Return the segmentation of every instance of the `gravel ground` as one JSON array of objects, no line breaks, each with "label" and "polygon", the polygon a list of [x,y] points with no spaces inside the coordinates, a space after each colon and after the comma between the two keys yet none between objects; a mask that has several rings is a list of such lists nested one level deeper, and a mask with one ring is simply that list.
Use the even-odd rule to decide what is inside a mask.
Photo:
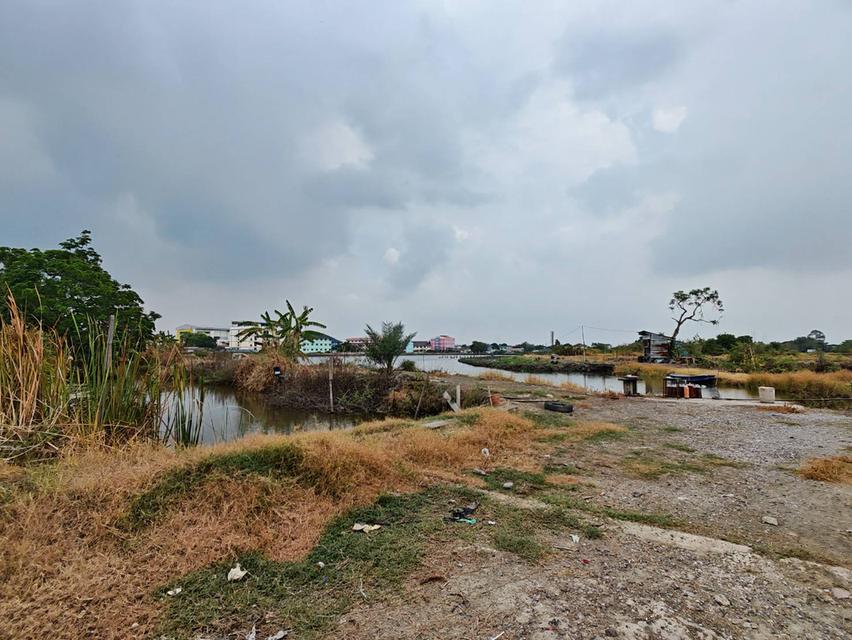
[{"label": "gravel ground", "polygon": [[[544,536],[555,549],[536,565],[489,547],[486,531],[479,531],[476,543],[461,541],[431,553],[419,575],[413,576],[393,599],[364,603],[343,619],[330,637],[365,638],[603,639],[612,637],[637,640],[823,638],[852,638],[851,566],[852,490],[849,486],[808,481],[791,472],[806,458],[836,455],[851,445],[852,417],[837,412],[811,410],[798,414],[772,414],[739,404],[640,399],[618,400],[592,399],[579,404],[576,418],[617,422],[631,427],[627,438],[563,448],[541,460],[578,466],[584,485],[580,493],[596,504],[651,513],[668,513],[681,520],[682,532],[606,520],[603,539],[573,541]],[[707,471],[665,473],[654,478],[637,477],[624,462],[639,456],[676,464],[705,460],[708,453],[722,458]],[[775,518],[777,526],[764,523],[763,517]],[[422,581],[437,574],[446,581]],[[817,558],[819,563],[797,558]]]},{"label": "gravel ground", "polygon": [[[624,532],[611,532],[602,540],[580,542],[572,551],[556,551],[541,565],[529,565],[511,555],[483,546],[457,546],[431,557],[427,572],[410,581],[403,592],[389,602],[365,604],[346,616],[329,637],[385,639],[396,638],[491,638],[540,640],[557,638],[592,639],[612,637],[636,640],[726,639],[741,638],[761,639],[848,638],[852,628],[852,608],[837,589],[850,589],[848,572],[835,574],[821,566],[797,560],[774,561],[750,552],[688,549]],[[447,582],[420,584],[427,575],[446,574]]]},{"label": "gravel ground", "polygon": [[[837,412],[810,410],[797,414],[779,414],[760,411],[752,405],[634,399],[613,401],[596,400],[579,415],[630,425],[631,438],[569,452],[560,460],[580,465],[590,472],[597,499],[610,506],[670,514],[686,521],[691,530],[785,553],[848,565],[852,560],[852,491],[849,486],[806,480],[792,472],[807,458],[838,455],[852,445],[852,417]],[[647,451],[671,461],[689,463],[708,453],[740,466],[717,466],[707,473],[675,473],[648,480],[628,474],[621,463],[633,451]],[[764,523],[764,517],[777,519],[778,527]],[[695,450],[687,453],[671,446]]]}]

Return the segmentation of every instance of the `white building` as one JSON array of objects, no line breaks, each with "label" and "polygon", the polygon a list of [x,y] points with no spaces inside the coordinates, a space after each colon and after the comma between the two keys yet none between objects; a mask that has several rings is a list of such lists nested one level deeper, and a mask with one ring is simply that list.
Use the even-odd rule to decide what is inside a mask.
[{"label": "white building", "polygon": [[232,321],[230,329],[228,331],[227,348],[231,350],[250,351],[258,352],[262,346],[262,340],[259,335],[244,336],[240,336],[241,332],[253,326],[259,326],[254,324],[238,321]]},{"label": "white building", "polygon": [[229,329],[225,328],[209,327],[205,327],[187,324],[177,326],[175,334],[179,341],[182,333],[198,333],[206,335],[216,340],[218,346],[225,347],[229,346]]}]

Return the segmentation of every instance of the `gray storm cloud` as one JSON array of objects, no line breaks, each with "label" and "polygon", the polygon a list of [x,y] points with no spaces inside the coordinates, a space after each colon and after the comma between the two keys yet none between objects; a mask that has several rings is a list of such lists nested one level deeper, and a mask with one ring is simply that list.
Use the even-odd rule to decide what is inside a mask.
[{"label": "gray storm cloud", "polygon": [[[286,296],[310,303],[339,333],[353,333],[366,315],[402,318],[423,334],[449,332],[462,338],[529,339],[584,322],[625,330],[666,325],[665,302],[672,289],[711,283],[733,302],[725,329],[784,337],[821,325],[832,337],[852,337],[852,304],[846,296],[820,305],[820,295],[847,286],[852,275],[852,126],[852,87],[846,79],[852,58],[852,7],[843,2],[799,3],[543,3],[533,12],[525,3],[353,3],[193,3],[90,1],[71,4],[8,0],[0,5],[0,244],[47,247],[88,227],[116,277],[134,284],[169,327],[183,322],[225,322],[275,306]],[[632,280],[611,277],[619,269],[630,269]],[[778,301],[778,292],[794,293],[795,302]],[[597,337],[617,342],[625,333]]]}]

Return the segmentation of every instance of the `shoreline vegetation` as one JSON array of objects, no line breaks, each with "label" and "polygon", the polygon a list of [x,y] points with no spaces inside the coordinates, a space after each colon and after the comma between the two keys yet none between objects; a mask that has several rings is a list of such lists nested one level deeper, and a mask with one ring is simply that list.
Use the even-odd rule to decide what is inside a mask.
[{"label": "shoreline vegetation", "polygon": [[[262,352],[237,359],[230,358],[230,354],[219,354],[197,359],[189,366],[204,380],[229,385],[239,390],[256,394],[270,405],[298,409],[329,411],[331,400],[329,396],[329,363],[307,364],[294,362],[273,352]],[[419,417],[438,414],[449,408],[443,397],[445,391],[454,396],[454,386],[441,382],[437,376],[428,372],[399,370],[390,375],[383,370],[357,365],[336,357],[331,367],[334,408],[335,413],[370,416]],[[462,398],[462,408],[490,405],[489,398],[485,385],[476,384],[465,388]],[[281,376],[274,376],[275,367],[279,368]]]},{"label": "shoreline vegetation", "polygon": [[613,363],[599,362],[582,362],[573,360],[561,359],[556,363],[552,364],[549,360],[540,358],[533,358],[522,356],[499,356],[491,358],[470,358],[460,357],[458,362],[477,367],[495,368],[514,372],[531,373],[582,373],[609,376],[613,375],[614,367]]},{"label": "shoreline vegetation", "polygon": [[[107,637],[145,636],[194,637],[198,630],[226,632],[249,624],[257,606],[274,613],[283,628],[295,627],[307,636],[323,629],[330,616],[342,613],[351,603],[352,579],[373,595],[395,585],[417,565],[427,539],[454,531],[438,526],[450,500],[471,500],[471,490],[486,488],[486,480],[469,472],[475,467],[516,469],[516,473],[541,474],[534,455],[557,436],[562,443],[598,438],[625,431],[623,426],[594,422],[541,424],[527,417],[485,407],[447,416],[448,423],[438,431],[413,420],[388,419],[364,423],[348,431],[276,436],[255,436],[222,445],[177,449],[141,442],[118,448],[91,447],[64,454],[51,466],[2,466],[4,516],[0,520],[0,569],[4,576],[0,601],[0,631],[28,638],[49,627],[65,638],[85,637],[92,629]],[[577,516],[555,506],[541,513],[559,524],[581,526]],[[236,561],[251,571],[243,582],[231,584],[224,577]],[[369,535],[352,532],[353,522],[380,523],[384,529]],[[516,531],[508,518],[502,518],[492,532],[496,539]],[[69,604],[70,594],[85,594],[85,606]],[[574,482],[570,477],[551,476],[549,483]],[[69,608],[75,612],[75,625],[67,625]],[[292,596],[292,585],[301,585],[302,596]],[[284,592],[268,592],[281,582]],[[180,598],[166,594],[180,588]]]}]

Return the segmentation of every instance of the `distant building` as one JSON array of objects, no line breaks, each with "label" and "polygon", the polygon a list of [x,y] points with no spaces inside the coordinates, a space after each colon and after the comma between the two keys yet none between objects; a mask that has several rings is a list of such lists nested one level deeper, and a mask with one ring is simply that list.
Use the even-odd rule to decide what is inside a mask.
[{"label": "distant building", "polygon": [[330,353],[336,349],[341,343],[341,341],[326,334],[321,334],[313,340],[306,340],[302,341],[301,348],[302,352],[306,354],[315,353]]},{"label": "distant building", "polygon": [[449,351],[455,349],[455,338],[447,335],[441,335],[431,339],[431,347],[433,351]]},{"label": "distant building", "polygon": [[231,326],[228,330],[228,349],[238,351],[260,351],[262,344],[262,340],[258,335],[244,336],[239,335],[245,330],[254,326],[260,326],[251,322],[237,321],[232,321]]},{"label": "distant building", "polygon": [[353,337],[347,338],[345,342],[349,343],[352,347],[359,351],[365,351],[369,339],[363,335],[362,337]]},{"label": "distant building", "polygon": [[229,331],[227,328],[205,327],[187,324],[177,326],[175,333],[179,342],[183,333],[197,333],[206,335],[216,340],[218,346],[227,347],[229,342]]},{"label": "distant building", "polygon": [[427,352],[432,349],[431,341],[418,341],[416,340],[411,343],[412,345],[412,350],[414,353]]},{"label": "distant building", "polygon": [[662,334],[646,331],[638,332],[643,348],[643,354],[640,358],[640,362],[654,362],[661,363],[670,362],[672,358],[671,347],[671,337]]}]

